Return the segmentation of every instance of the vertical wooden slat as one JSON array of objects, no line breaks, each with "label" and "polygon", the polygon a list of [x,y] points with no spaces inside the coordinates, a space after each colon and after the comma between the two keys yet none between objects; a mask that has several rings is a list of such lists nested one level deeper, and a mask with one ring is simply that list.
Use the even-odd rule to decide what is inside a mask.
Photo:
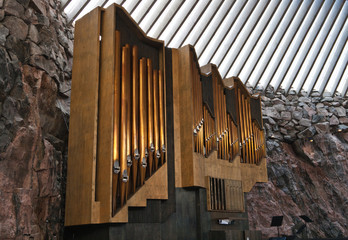
[{"label": "vertical wooden slat", "polygon": [[99,94],[98,119],[98,145],[97,168],[97,185],[96,189],[97,193],[97,198],[100,203],[100,222],[106,222],[110,219],[112,212],[111,206],[113,205],[112,200],[112,185],[113,171],[112,171],[114,159],[113,152],[113,147],[118,145],[118,126],[113,126],[118,123],[119,113],[119,107],[116,102],[119,103],[120,93],[119,89],[120,85],[115,86],[117,79],[115,78],[115,69],[116,65],[115,61],[116,49],[115,16],[115,7],[113,4],[103,12],[101,20],[101,52]]},{"label": "vertical wooden slat", "polygon": [[[100,20],[101,10],[98,8],[76,22],[74,56],[74,61],[72,75],[72,92],[70,110],[71,116],[70,121],[69,142],[68,165],[66,199],[65,224],[66,226],[82,224],[86,224],[99,221],[98,211],[98,207],[95,201],[95,188],[97,145],[97,125],[99,78],[100,42],[99,43],[100,27]],[[89,68],[88,72],[84,69]]]}]

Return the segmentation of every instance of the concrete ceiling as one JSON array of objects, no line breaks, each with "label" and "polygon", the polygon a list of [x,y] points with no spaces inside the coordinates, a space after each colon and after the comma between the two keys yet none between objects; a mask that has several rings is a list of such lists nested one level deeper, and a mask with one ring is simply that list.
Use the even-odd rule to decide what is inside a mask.
[{"label": "concrete ceiling", "polygon": [[348,32],[348,0],[212,0],[76,0],[62,0],[61,8],[65,11],[71,23],[98,6],[107,7],[114,2],[123,6],[130,14],[147,35],[165,41],[166,46],[176,48],[189,44],[194,45],[201,66],[211,62],[218,67],[222,77],[238,76],[243,82],[255,87],[266,89],[269,85],[277,89],[283,88],[287,93],[291,91],[304,91],[308,93],[317,92],[325,96],[334,94],[347,95],[348,85],[348,46],[347,42]]}]

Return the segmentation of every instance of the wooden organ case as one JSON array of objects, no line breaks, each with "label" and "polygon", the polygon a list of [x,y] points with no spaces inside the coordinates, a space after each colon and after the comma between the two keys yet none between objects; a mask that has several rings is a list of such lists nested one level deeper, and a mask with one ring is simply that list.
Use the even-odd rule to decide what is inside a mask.
[{"label": "wooden organ case", "polygon": [[[147,37],[123,8],[114,4],[105,9],[97,8],[76,22],[75,33],[70,125],[65,218],[65,238],[71,239],[77,236],[81,239],[93,239],[93,234],[101,229],[107,232],[103,238],[108,239],[214,239],[231,239],[227,236],[234,236],[240,239],[260,239],[257,232],[249,231],[244,196],[256,182],[267,182],[266,161],[260,98],[251,96],[238,78],[222,79],[215,65],[210,64],[200,68],[193,46],[187,46],[177,49],[166,48],[163,42]],[[219,225],[218,220],[223,218],[239,222],[228,226]]]}]

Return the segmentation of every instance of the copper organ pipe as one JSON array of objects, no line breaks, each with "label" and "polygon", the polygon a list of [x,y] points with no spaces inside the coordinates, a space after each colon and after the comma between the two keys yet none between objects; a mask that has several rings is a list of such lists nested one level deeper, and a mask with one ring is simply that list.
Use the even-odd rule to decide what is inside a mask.
[{"label": "copper organ pipe", "polygon": [[243,124],[244,138],[245,144],[244,144],[246,159],[245,159],[246,161],[244,162],[248,163],[250,158],[249,159],[248,145],[248,141],[247,128],[246,117],[245,100],[244,94],[241,94],[242,111],[242,118]]},{"label": "copper organ pipe", "polygon": [[159,78],[159,110],[160,118],[159,116],[160,126],[160,139],[161,157],[161,164],[163,164],[166,150],[165,143],[165,125],[164,106],[165,108],[164,101],[164,81],[163,77],[162,72],[161,70],[158,70]]},{"label": "copper organ pipe", "polygon": [[233,140],[232,142],[232,133],[231,129],[232,129],[231,125],[232,125],[230,116],[231,115],[227,114],[227,117],[228,131],[229,129],[228,134],[228,148],[229,156],[229,160],[232,160],[233,153],[232,146],[233,148],[232,144]]},{"label": "copper organ pipe", "polygon": [[122,70],[121,93],[121,123],[120,152],[120,172],[121,170],[120,179],[120,201],[122,207],[124,203],[126,195],[126,183],[128,182],[127,149],[127,121],[128,99],[127,95],[128,93],[127,84],[130,80],[130,69],[128,69],[130,59],[129,58],[129,46],[126,45],[125,47],[122,47]]},{"label": "copper organ pipe", "polygon": [[141,58],[139,62],[140,62],[139,71],[139,102],[140,114],[139,118],[140,132],[140,168],[140,185],[144,184],[146,168],[147,166],[147,156],[148,152],[147,147],[147,142],[148,144],[147,137],[148,132],[147,129],[147,77],[146,58]]},{"label": "copper organ pipe", "polygon": [[207,134],[208,136],[207,131],[206,123],[207,121],[207,111],[205,105],[203,108],[203,116],[204,122],[203,126],[204,134],[204,140],[205,152],[205,156],[209,155],[208,154],[208,149]]},{"label": "copper organ pipe", "polygon": [[159,94],[158,92],[159,86],[158,78],[159,80],[158,74],[158,70],[153,70],[153,109],[154,115],[153,119],[154,123],[154,144],[155,148],[154,165],[154,170],[157,170],[160,156],[161,158],[160,149],[160,143],[159,124]]},{"label": "copper organ pipe", "polygon": [[[131,48],[129,44],[126,44],[126,57],[127,61],[125,62],[126,64],[126,79],[125,77],[126,83],[126,87],[127,91],[126,95],[127,101],[127,174],[131,174],[132,158],[132,130],[131,132],[132,126],[131,120],[132,108],[132,103],[131,96],[132,92],[131,85],[132,81],[131,70],[131,60],[132,62],[131,55]],[[130,189],[129,186],[129,182],[127,182],[126,187],[126,200]],[[128,180],[132,180],[129,177],[129,175],[128,176]]]},{"label": "copper organ pipe", "polygon": [[227,160],[229,159],[228,154],[229,150],[229,146],[228,142],[229,132],[227,116],[226,107],[226,98],[224,92],[224,86],[222,89],[223,104],[224,126],[224,149],[225,147],[224,154],[224,159]]},{"label": "copper organ pipe", "polygon": [[114,95],[113,118],[113,165],[112,186],[112,215],[114,215],[116,211],[116,204],[118,180],[119,176],[120,168],[119,156],[120,152],[119,140],[120,122],[120,94],[121,90],[120,85],[120,63],[121,55],[120,36],[120,32],[116,30],[115,35],[115,65],[114,88]]},{"label": "copper organ pipe", "polygon": [[250,100],[249,98],[248,105],[248,114],[249,124],[250,138],[251,150],[252,162],[254,165],[255,161],[255,152],[254,137],[252,125],[251,112],[250,104]]},{"label": "copper organ pipe", "polygon": [[152,175],[153,153],[155,150],[154,141],[153,130],[154,126],[153,119],[153,76],[152,63],[151,59],[147,59],[147,88],[148,96],[147,94],[148,102],[148,145],[150,149],[149,153],[148,164],[149,176],[151,176]]},{"label": "copper organ pipe", "polygon": [[244,129],[242,114],[241,94],[239,87],[237,90],[238,108],[238,110],[239,126],[241,141],[240,139],[241,151],[241,157],[242,157],[241,161],[244,163],[246,162],[245,159],[245,148],[244,143],[245,145],[244,138],[244,134],[243,127]]},{"label": "copper organ pipe", "polygon": [[138,140],[139,133],[138,135],[139,125],[139,77],[138,54],[138,47],[133,45],[132,50],[132,101],[132,143],[133,159],[134,159],[132,167],[132,191],[135,192],[136,188],[137,181],[138,161],[140,156],[139,151],[138,143],[139,139]]},{"label": "copper organ pipe", "polygon": [[248,162],[249,164],[251,160],[250,151],[250,135],[249,131],[248,120],[247,115],[248,117],[247,108],[247,101],[246,97],[243,97],[243,101],[244,105],[243,110],[244,108],[244,113],[243,115],[245,123],[246,139],[246,146],[247,152],[248,158],[247,156]]}]

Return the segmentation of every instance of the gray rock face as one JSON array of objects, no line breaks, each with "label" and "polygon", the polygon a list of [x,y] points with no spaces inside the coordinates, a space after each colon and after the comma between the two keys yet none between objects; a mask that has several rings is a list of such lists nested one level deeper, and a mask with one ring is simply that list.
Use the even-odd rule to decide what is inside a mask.
[{"label": "gray rock face", "polygon": [[346,115],[346,109],[343,107],[337,107],[335,108],[337,112],[337,115],[340,117],[345,117]]},{"label": "gray rock face", "polygon": [[[68,98],[59,93],[59,85],[70,86],[72,58],[65,53],[72,51],[61,44],[56,36],[58,30],[62,30],[72,46],[72,29],[67,26],[66,18],[61,16],[55,0],[46,1],[36,0],[0,0],[0,239],[62,239],[64,220],[65,171],[67,156],[67,141],[68,131],[65,123],[68,119],[69,109]],[[44,27],[51,30],[47,35],[39,33]],[[36,57],[41,61],[29,61]]]},{"label": "gray rock face", "polygon": [[25,40],[28,33],[28,27],[26,23],[21,19],[13,16],[6,17],[3,23],[9,30],[11,35],[16,38],[20,40]]},{"label": "gray rock face", "polygon": [[293,144],[283,143],[279,143],[279,147],[275,146],[274,142],[270,144],[273,150],[268,151],[267,163],[269,183],[257,183],[247,195],[247,206],[249,215],[250,229],[258,229],[262,231],[264,240],[275,235],[274,229],[269,227],[271,216],[280,215],[284,215],[283,224],[281,230],[284,235],[293,235],[303,223],[297,216],[304,215],[310,216],[315,224],[307,224],[307,238],[340,238],[348,235],[348,230],[346,227],[348,224],[347,212],[345,207],[348,199],[346,175],[348,171],[348,160],[347,162],[348,142],[343,139],[348,139],[348,132],[339,136],[329,134],[315,134],[313,143],[309,141],[297,140]]},{"label": "gray rock face", "polygon": [[17,17],[22,17],[24,14],[24,7],[19,3],[15,0],[6,0],[5,2],[4,9],[7,14],[16,16]]},{"label": "gray rock face", "polygon": [[298,111],[295,111],[292,113],[292,117],[297,120],[301,120],[302,119],[303,113]]},{"label": "gray rock face", "polygon": [[329,122],[325,122],[321,123],[317,123],[315,126],[316,131],[320,134],[324,134],[329,132],[330,130],[330,126]]},{"label": "gray rock face", "polygon": [[281,118],[280,115],[277,110],[276,110],[272,107],[267,107],[263,110],[263,114],[270,117],[274,119],[279,119]]},{"label": "gray rock face", "polygon": [[338,118],[334,115],[330,118],[330,123],[331,127],[333,125],[338,125],[339,123],[339,122]]},{"label": "gray rock face", "polygon": [[291,113],[289,112],[281,112],[281,119],[288,121],[292,120],[291,119]]},{"label": "gray rock face", "polygon": [[[280,93],[275,93],[270,89],[266,91],[266,97],[262,97],[263,115],[268,120],[265,125],[266,133],[266,140],[269,182],[265,184],[257,184],[248,195],[248,209],[251,222],[250,228],[262,230],[264,239],[274,236],[274,229],[269,228],[269,220],[274,215],[285,215],[286,222],[282,227],[283,234],[294,235],[302,222],[293,216],[307,215],[316,219],[317,224],[309,227],[308,233],[310,238],[334,238],[348,235],[348,223],[347,212],[340,207],[348,202],[347,183],[348,167],[348,118],[347,114],[348,102],[347,98],[325,96],[321,98],[318,92],[313,92],[309,98],[305,92],[302,96],[292,95],[285,96]],[[335,219],[327,216],[333,216],[331,212],[335,212]],[[340,178],[340,182],[337,186],[337,178]]]},{"label": "gray rock face", "polygon": [[311,125],[311,121],[308,119],[302,118],[299,122],[299,124],[306,127],[310,127]]},{"label": "gray rock face", "polygon": [[9,30],[5,27],[6,26],[0,25],[0,45],[4,46],[6,42],[6,38],[9,34]]},{"label": "gray rock face", "polygon": [[301,97],[298,99],[300,102],[309,103],[311,102],[311,99],[307,97]]},{"label": "gray rock face", "polygon": [[313,126],[309,126],[311,127],[307,128],[301,132],[297,135],[299,139],[313,137],[315,135],[316,131],[315,127]]}]

